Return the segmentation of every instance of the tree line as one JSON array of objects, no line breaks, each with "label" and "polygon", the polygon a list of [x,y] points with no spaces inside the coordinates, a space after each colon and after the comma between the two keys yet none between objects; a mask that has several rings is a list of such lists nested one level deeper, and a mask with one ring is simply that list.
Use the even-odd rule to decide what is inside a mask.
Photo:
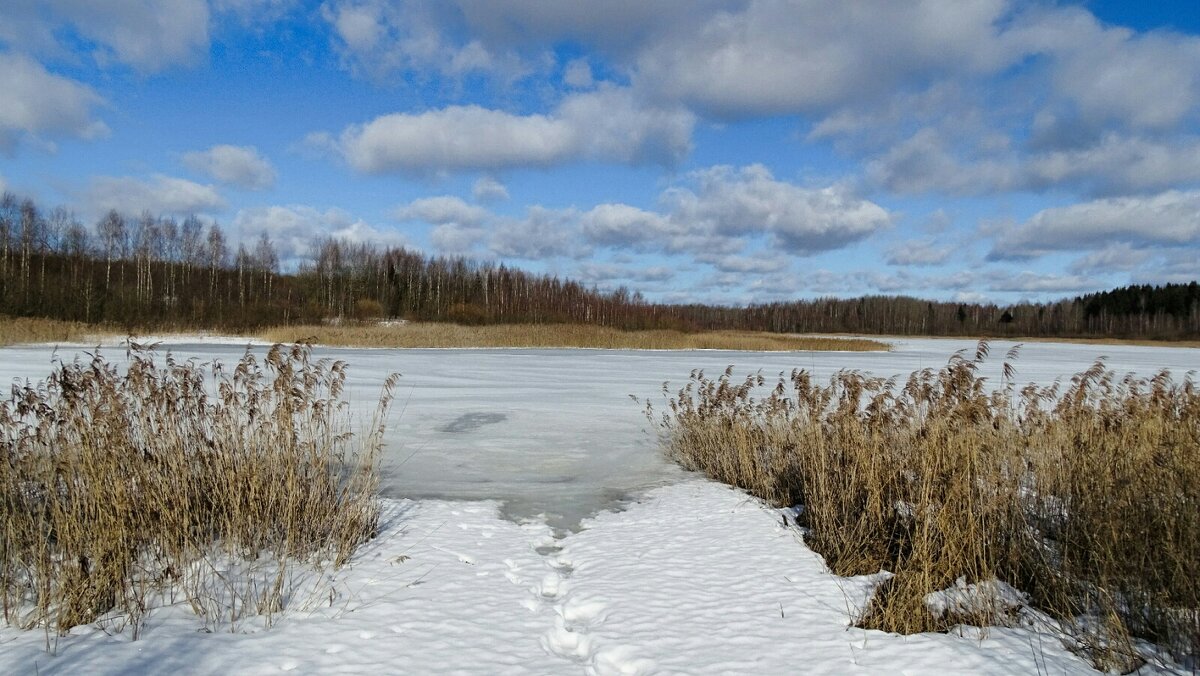
[{"label": "tree line", "polygon": [[0,314],[119,324],[128,328],[213,328],[243,330],[262,326],[388,318],[465,323],[585,323],[625,329],[740,330],[958,336],[1102,336],[1175,339],[1200,337],[1200,291],[1196,283],[1127,287],[1055,302],[1008,305],[942,302],[895,296],[868,296],[851,299],[828,298],[756,304],[743,307],[652,303],[625,288],[605,292],[576,281],[458,257],[427,256],[409,249],[325,238],[311,244],[308,257],[292,271],[283,271],[277,247],[264,232],[251,243],[231,244],[221,225],[190,217],[181,221],[148,213],[132,216],[111,210],[89,227],[64,208],[43,211],[31,200],[7,192],[0,196]]}]

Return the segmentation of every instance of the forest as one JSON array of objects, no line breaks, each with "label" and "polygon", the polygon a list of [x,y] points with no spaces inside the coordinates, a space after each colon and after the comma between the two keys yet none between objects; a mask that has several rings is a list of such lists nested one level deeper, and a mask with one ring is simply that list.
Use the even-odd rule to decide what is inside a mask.
[{"label": "forest", "polygon": [[266,326],[393,318],[467,324],[518,323],[584,323],[629,330],[663,328],[692,331],[730,329],[793,333],[825,332],[900,335],[1143,338],[1172,340],[1200,338],[1200,288],[1197,283],[1131,286],[1047,303],[1021,303],[1007,306],[936,301],[899,296],[867,296],[849,299],[829,298],[732,306],[654,303],[625,288],[606,292],[573,280],[535,274],[499,264],[326,238],[312,244],[311,255],[294,270],[284,271],[275,245],[265,233],[252,243],[233,246],[221,226],[192,216],[181,221],[148,213],[132,216],[110,211],[90,228],[63,207],[45,211],[30,199],[6,193],[0,199],[0,315],[51,318],[121,326],[126,329],[199,328],[245,330]]}]

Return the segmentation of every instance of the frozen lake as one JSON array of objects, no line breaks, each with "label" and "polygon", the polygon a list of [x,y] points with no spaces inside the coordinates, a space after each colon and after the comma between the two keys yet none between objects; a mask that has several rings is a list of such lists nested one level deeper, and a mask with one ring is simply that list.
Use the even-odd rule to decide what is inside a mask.
[{"label": "frozen lake", "polygon": [[[655,351],[472,349],[465,350],[316,348],[316,356],[345,360],[349,365],[348,396],[359,417],[369,416],[387,373],[402,373],[388,428],[383,490],[387,497],[499,500],[506,515],[517,520],[542,514],[556,528],[575,528],[581,519],[611,508],[654,487],[679,481],[685,474],[661,458],[640,406],[630,399],[630,393],[659,405],[662,382],[681,387],[692,369],[702,368],[715,375],[732,363],[738,377],[760,370],[769,378],[794,368],[807,368],[823,380],[838,369],[860,369],[884,377],[942,365],[958,349],[974,350],[974,341],[934,339],[893,340],[891,353],[806,352],[762,353],[723,351]],[[1017,381],[1046,383],[1076,374],[1104,354],[1113,369],[1147,375],[1168,367],[1179,377],[1200,365],[1200,349],[1031,343],[1024,346],[1017,364]],[[49,372],[54,346],[0,347],[0,377],[6,382],[42,379]],[[160,346],[178,357],[235,362],[246,348],[246,343],[193,342],[177,338]],[[984,374],[998,380],[1003,356],[1012,343],[996,342]],[[57,348],[58,357],[69,360],[93,348],[66,346]],[[123,360],[124,349],[114,344],[101,349],[110,360]]]}]

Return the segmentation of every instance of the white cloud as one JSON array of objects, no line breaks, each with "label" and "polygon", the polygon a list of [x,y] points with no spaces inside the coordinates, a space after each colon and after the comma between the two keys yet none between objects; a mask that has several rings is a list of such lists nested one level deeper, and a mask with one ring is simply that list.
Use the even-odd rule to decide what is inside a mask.
[{"label": "white cloud", "polygon": [[1045,274],[1026,271],[1015,273],[1008,271],[994,271],[987,276],[988,289],[994,292],[1006,292],[1044,294],[1059,294],[1087,292],[1102,287],[1096,279],[1080,275]]},{"label": "white cloud", "polygon": [[1168,191],[1160,194],[1147,197],[1110,198],[1042,210],[1027,221],[1000,233],[993,245],[989,258],[996,260],[1036,256],[1055,251],[1074,251],[1103,248],[1110,245],[1124,243],[1138,247],[1194,245],[1200,244],[1200,191]]},{"label": "white cloud", "polygon": [[1200,37],[1162,31],[1137,33],[1127,28],[1104,26],[1091,14],[1079,7],[1032,12],[1014,27],[1008,40],[1021,53],[1050,55],[1053,92],[1075,105],[1086,120],[1114,121],[1140,129],[1163,129],[1175,126],[1194,110],[1200,97]]},{"label": "white cloud", "polygon": [[907,82],[944,74],[993,72],[1011,60],[997,40],[998,25],[1008,12],[1005,0],[942,0],[922,1],[872,0],[865,2],[754,0],[735,10],[709,14],[700,30],[672,31],[650,44],[637,56],[636,85],[671,100],[682,100],[722,116],[765,115],[828,110],[840,105],[892,94]]},{"label": "white cloud", "polygon": [[1200,258],[1194,250],[1181,250],[1167,253],[1162,260],[1157,261],[1152,265],[1146,265],[1131,276],[1131,283],[1140,284],[1154,284],[1177,283],[1186,284],[1200,280]]},{"label": "white cloud", "polygon": [[873,202],[857,197],[846,187],[807,188],[776,180],[768,169],[758,164],[738,169],[720,166],[693,173],[698,189],[675,188],[665,194],[674,221],[708,228],[717,235],[736,236],[761,233],[768,233],[777,245],[793,253],[804,255],[837,249],[865,238],[890,225],[891,217],[888,211]]},{"label": "white cloud", "polygon": [[479,257],[481,253],[479,249],[485,242],[488,234],[485,228],[474,226],[465,226],[455,222],[447,222],[436,226],[430,233],[430,240],[435,250],[444,255],[453,256],[460,256]]},{"label": "white cloud", "polygon": [[611,288],[619,284],[636,283],[659,283],[671,281],[676,275],[676,271],[666,266],[650,266],[646,267],[622,265],[611,263],[589,262],[578,265],[573,276],[580,281],[591,284],[598,284],[606,288]]},{"label": "white cloud", "polygon": [[99,57],[103,60],[111,59],[131,66],[142,72],[155,72],[174,65],[192,64],[205,53],[209,44],[209,7],[206,0],[116,0],[105,2],[90,0],[48,0],[46,6],[57,21],[69,23],[83,36],[102,47]]},{"label": "white cloud", "polygon": [[599,204],[583,214],[580,219],[582,233],[590,241],[598,245],[619,248],[658,248],[672,239],[686,234],[686,229],[678,226],[664,215],[624,204]]},{"label": "white cloud", "polygon": [[1064,184],[1079,184],[1091,193],[1108,194],[1159,190],[1200,182],[1200,140],[1195,137],[1168,142],[1126,137],[1108,132],[1095,144],[1080,148],[1053,150],[1033,155],[1027,162],[1027,183],[1034,186],[1052,186]]},{"label": "white cloud", "polygon": [[565,256],[578,257],[591,253],[578,242],[574,225],[576,215],[570,210],[554,210],[536,206],[530,208],[525,218],[502,221],[496,229],[489,243],[490,250],[502,257],[536,260]]},{"label": "white cloud", "polygon": [[977,156],[973,161],[963,161],[936,129],[924,128],[911,137],[893,146],[884,155],[867,162],[866,173],[869,180],[890,190],[903,193],[937,192],[955,194],[977,194],[1011,189],[1021,184],[1020,169],[1015,160],[1008,157]]},{"label": "white cloud", "polygon": [[579,89],[586,89],[593,86],[594,80],[592,70],[587,60],[582,58],[572,60],[563,68],[563,82],[568,86]]},{"label": "white cloud", "polygon": [[1122,242],[1091,252],[1071,263],[1069,270],[1072,274],[1103,273],[1133,270],[1147,261],[1150,257],[1150,251],[1143,249],[1136,249],[1128,243]]},{"label": "white cloud", "polygon": [[223,184],[249,190],[264,190],[273,186],[276,178],[276,172],[270,162],[253,147],[218,145],[207,150],[191,152],[183,154],[182,161],[187,168],[207,176]]},{"label": "white cloud", "polygon": [[107,126],[93,117],[93,109],[104,102],[91,88],[72,80],[49,72],[37,62],[23,55],[0,53],[0,130],[0,150],[14,147],[21,135],[64,135],[87,139],[102,137],[109,133]]},{"label": "white cloud", "polygon": [[491,203],[509,200],[509,194],[505,185],[492,177],[484,176],[476,180],[472,189],[472,195],[474,200],[481,203]]},{"label": "white cloud", "polygon": [[954,252],[955,248],[933,238],[924,238],[899,242],[888,249],[886,256],[886,261],[889,265],[898,266],[930,266],[939,265],[946,262]]},{"label": "white cloud", "polygon": [[448,224],[455,224],[469,226],[478,226],[490,217],[490,213],[484,208],[468,204],[458,197],[450,196],[436,196],[414,200],[408,204],[397,207],[389,214],[395,219],[401,221],[412,221],[417,220],[439,225]]},{"label": "white cloud", "polygon": [[791,262],[787,257],[774,253],[762,253],[754,256],[732,255],[709,255],[701,254],[696,257],[699,261],[711,264],[718,271],[737,275],[778,273],[791,268]]},{"label": "white cloud", "polygon": [[336,0],[322,5],[321,15],[332,27],[345,62],[354,71],[382,80],[396,74],[436,72],[444,76],[459,77],[474,73],[486,73],[500,76],[506,81],[512,81],[526,74],[526,66],[517,54],[507,49],[490,47],[468,35],[459,41],[452,33],[453,11],[442,5],[422,1],[392,2],[385,0]]},{"label": "white cloud", "polygon": [[233,224],[244,241],[251,242],[262,233],[266,233],[275,244],[283,263],[292,265],[311,256],[314,244],[323,238],[332,237],[355,243],[370,243],[387,246],[406,246],[410,243],[404,235],[392,229],[379,228],[341,209],[333,208],[323,210],[305,205],[277,205],[242,209],[235,215]]},{"label": "white cloud", "polygon": [[351,166],[364,173],[408,172],[413,173],[518,167],[544,167],[586,160],[633,164],[656,163],[671,165],[680,161],[690,150],[694,117],[685,111],[642,107],[627,89],[607,88],[596,91],[569,96],[550,114],[519,115],[477,106],[454,106],[423,113],[399,113],[382,116],[362,125],[353,125],[342,132],[337,146]]},{"label": "white cloud", "polygon": [[147,179],[128,177],[99,176],[91,179],[84,193],[84,202],[89,212],[96,215],[112,210],[127,214],[136,214],[146,211],[156,214],[184,215],[196,213],[212,213],[226,209],[226,202],[214,187],[156,173]]},{"label": "white cloud", "polygon": [[[776,180],[766,168],[756,165],[739,169],[723,166],[692,173],[683,187],[668,188],[659,199],[663,208],[659,212],[621,203],[603,203],[584,211],[533,206],[522,219],[502,218],[450,196],[420,199],[398,208],[393,215],[402,220],[417,220],[440,226],[436,231],[442,250],[462,252],[485,240],[489,253],[503,257],[534,259],[563,256],[577,257],[589,253],[589,246],[650,253],[689,253],[721,270],[771,273],[789,265],[782,252],[805,255],[838,249],[863,239],[890,225],[892,214],[875,203],[856,197],[846,187],[807,188]],[[751,258],[742,254],[749,240],[763,237],[780,251]]]}]

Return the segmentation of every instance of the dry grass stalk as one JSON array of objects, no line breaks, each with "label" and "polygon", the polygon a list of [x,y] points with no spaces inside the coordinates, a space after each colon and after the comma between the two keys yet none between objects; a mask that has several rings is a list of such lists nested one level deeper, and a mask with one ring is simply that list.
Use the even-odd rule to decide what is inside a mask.
[{"label": "dry grass stalk", "polygon": [[76,322],[38,318],[10,317],[0,315],[0,346],[17,344],[63,342],[80,342],[94,339],[98,336],[111,335],[121,335],[116,331],[109,331],[105,327]]},{"label": "dry grass stalk", "polygon": [[441,323],[409,323],[401,325],[296,326],[273,328],[259,334],[268,341],[291,341],[303,337],[320,344],[365,347],[416,348],[491,348],[514,347],[546,348],[671,349],[717,349],[751,351],[825,350],[830,351],[886,351],[888,344],[864,339],[794,336],[761,332],[727,331],[692,333],[670,330],[625,331],[592,325],[572,324],[512,324],[469,326]]},{"label": "dry grass stalk", "polygon": [[[98,355],[86,362],[56,363],[49,379],[37,385],[14,386],[9,402],[0,402],[0,598],[4,620],[13,625],[59,631],[103,617],[131,624],[135,639],[145,613],[158,597],[182,594],[211,627],[263,612],[269,617],[283,607],[291,562],[342,565],[360,543],[373,536],[377,524],[376,469],[384,421],[396,375],[389,379],[370,430],[360,439],[351,434],[342,395],[346,363],[311,360],[309,346],[275,346],[260,360],[248,352],[228,374],[218,362],[212,365],[214,396],[204,365],[177,362],[168,354],[160,367],[150,351],[132,350],[124,373]],[[223,574],[226,562],[241,562],[234,576]]]},{"label": "dry grass stalk", "polygon": [[958,623],[985,625],[1008,621],[1003,604],[981,603],[973,609],[935,616],[927,595],[963,582],[1004,581],[1027,593],[1032,605],[1065,622],[1099,667],[1131,668],[1141,660],[1134,637],[1151,639],[1182,658],[1200,653],[1200,393],[1190,377],[1176,383],[1165,370],[1151,379],[1119,378],[1099,362],[1065,388],[1028,386],[1017,392],[1012,379],[1015,349],[1006,358],[1004,383],[994,391],[977,372],[989,349],[982,342],[973,358],[958,354],[941,371],[916,371],[904,382],[880,380],[852,370],[837,373],[823,386],[802,370],[781,378],[773,390],[761,395],[762,375],[735,382],[731,368],[715,379],[694,371],[687,386],[673,394],[663,386],[668,406],[660,413],[646,406],[668,454],[682,464],[780,505],[803,504],[807,541],[839,576],[891,571],[895,575],[880,588],[858,621],[864,626],[905,633],[945,630]]}]

